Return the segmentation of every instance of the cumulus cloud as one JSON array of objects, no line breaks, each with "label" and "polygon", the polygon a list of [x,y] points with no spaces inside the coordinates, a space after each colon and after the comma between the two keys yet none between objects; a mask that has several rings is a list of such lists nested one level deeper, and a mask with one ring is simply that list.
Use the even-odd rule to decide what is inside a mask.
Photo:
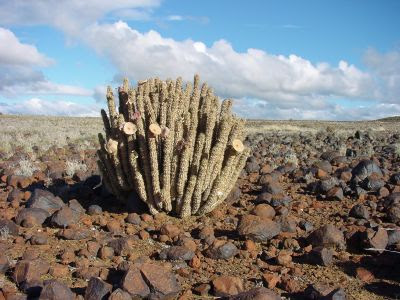
[{"label": "cumulus cloud", "polygon": [[78,33],[80,29],[88,25],[104,19],[117,19],[122,17],[130,19],[145,19],[149,16],[151,9],[158,6],[161,0],[83,0],[37,0],[33,1],[19,0],[11,1],[0,1],[0,22],[5,25],[51,25],[73,35]]},{"label": "cumulus cloud", "polygon": [[53,60],[38,52],[37,48],[35,46],[21,43],[18,39],[10,30],[0,27],[0,64],[7,65],[23,65],[21,66],[29,65],[44,66],[48,66],[53,63]]},{"label": "cumulus cloud", "polygon": [[68,95],[91,96],[93,92],[87,89],[80,87],[55,83],[47,80],[43,74],[37,67],[46,67],[53,64],[54,60],[39,52],[35,46],[27,44],[21,43],[14,33],[7,29],[0,27],[0,95],[7,97],[14,97],[23,94],[59,94]]},{"label": "cumulus cloud", "polygon": [[385,102],[394,103],[400,103],[400,51],[393,51],[385,53],[380,53],[376,50],[371,48],[367,50],[364,56],[364,62],[369,69],[370,69],[371,73],[375,75],[377,81],[380,81],[384,95],[383,97]]},{"label": "cumulus cloud", "polygon": [[58,100],[52,101],[45,100],[38,98],[32,98],[22,102],[11,104],[0,104],[0,112],[6,114],[16,114],[39,115],[69,116],[80,116],[82,117],[87,116],[98,117],[99,115],[100,107],[93,105],[84,105],[69,101]]},{"label": "cumulus cloud", "polygon": [[[139,32],[119,19],[131,19],[154,20],[151,11],[159,5],[161,0],[90,0],[86,1],[72,0],[0,1],[0,20],[2,24],[49,25],[60,29],[70,37],[81,41],[111,61],[119,72],[113,77],[118,79],[127,76],[135,80],[157,76],[164,79],[182,76],[184,80],[191,81],[194,74],[199,73],[203,80],[207,81],[222,98],[231,97],[237,100],[238,112],[247,117],[284,119],[293,118],[331,119],[372,118],[398,113],[400,98],[400,52],[381,53],[371,49],[367,51],[364,60],[367,69],[363,70],[343,60],[334,65],[323,62],[316,63],[294,54],[288,56],[271,54],[263,50],[250,48],[243,52],[237,51],[227,40],[219,40],[210,45],[194,40],[177,40],[163,37],[158,31]],[[35,91],[56,90],[57,86],[46,84],[42,73],[36,71],[21,65],[5,78],[0,77],[0,81],[11,82],[13,75],[18,78],[22,85],[30,80],[40,84],[30,84],[26,90]],[[332,104],[331,99],[362,100],[370,104],[363,107],[354,105],[344,106]],[[30,58],[35,66],[46,66],[52,62],[37,53]],[[59,86],[58,90],[83,95],[90,95],[89,91],[67,86]],[[161,21],[189,21],[191,17],[171,14]],[[93,96],[97,101],[104,100],[104,86],[97,86],[93,92]],[[294,29],[299,27],[288,23],[284,28]],[[5,67],[0,58],[0,75]],[[0,93],[7,91],[0,83]],[[16,45],[21,44],[18,40],[13,40]],[[15,67],[18,60],[13,59]]]},{"label": "cumulus cloud", "polygon": [[321,97],[337,96],[368,99],[378,96],[373,78],[368,74],[342,60],[337,66],[331,66],[326,63],[314,64],[304,58],[294,55],[287,56],[273,55],[259,49],[249,49],[245,52],[236,52],[230,43],[224,40],[217,41],[209,47],[202,42],[190,40],[179,41],[163,37],[156,31],[141,33],[130,27],[127,23],[120,21],[112,24],[93,24],[84,30],[81,38],[99,53],[109,58],[123,75],[136,79],[142,79],[151,76],[158,76],[162,78],[182,76],[186,80],[191,80],[194,73],[199,73],[203,79],[211,83],[219,95],[238,98],[251,97],[260,99],[278,104],[284,101],[288,103],[314,99]]}]

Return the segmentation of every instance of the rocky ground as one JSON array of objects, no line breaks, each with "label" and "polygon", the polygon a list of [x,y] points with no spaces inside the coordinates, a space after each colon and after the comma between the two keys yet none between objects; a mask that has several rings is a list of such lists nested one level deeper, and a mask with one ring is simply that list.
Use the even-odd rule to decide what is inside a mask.
[{"label": "rocky ground", "polygon": [[[4,155],[0,165],[0,299],[134,299],[145,297],[152,299],[318,299],[400,299],[400,127],[398,123],[382,124],[369,123],[373,127],[326,124],[305,126],[300,122],[256,123],[250,123],[246,144],[252,148],[252,153],[235,187],[224,204],[208,215],[181,220],[164,214],[149,216],[140,204],[125,206],[118,202],[102,187],[96,164],[96,150],[69,142],[61,148],[51,147],[45,151],[17,151],[12,155]],[[342,126],[347,130],[337,130]]]}]

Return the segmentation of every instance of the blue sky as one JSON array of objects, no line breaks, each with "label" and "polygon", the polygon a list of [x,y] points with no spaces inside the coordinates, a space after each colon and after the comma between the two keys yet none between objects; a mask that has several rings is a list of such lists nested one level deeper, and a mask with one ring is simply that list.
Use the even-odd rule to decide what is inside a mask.
[{"label": "blue sky", "polygon": [[196,72],[214,88],[218,96],[233,98],[236,112],[244,117],[274,119],[317,119],[350,120],[372,119],[400,114],[400,1],[392,0],[373,1],[369,0],[337,1],[239,1],[117,0],[58,0],[12,1],[0,0],[0,112],[24,114],[83,115],[98,115],[99,109],[104,106],[105,85],[117,86],[123,77],[129,77],[132,82],[150,77],[171,78],[182,76],[184,80],[190,80]]}]

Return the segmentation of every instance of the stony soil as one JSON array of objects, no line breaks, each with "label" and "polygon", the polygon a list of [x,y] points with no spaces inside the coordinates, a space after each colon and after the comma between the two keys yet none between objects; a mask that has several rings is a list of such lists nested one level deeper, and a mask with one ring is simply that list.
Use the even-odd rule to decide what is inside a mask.
[{"label": "stony soil", "polygon": [[[95,149],[84,149],[71,142],[61,148],[53,147],[39,153],[18,151],[0,162],[0,299],[133,299],[144,297],[155,299],[211,299],[221,297],[232,299],[372,299],[398,299],[400,295],[400,128],[397,122],[369,123],[368,127],[353,123],[296,122],[250,122],[246,144],[254,150],[234,189],[225,203],[208,215],[181,220],[164,214],[149,216],[139,202],[128,205],[120,204],[103,187],[97,170]],[[21,172],[21,161],[31,161],[30,169]],[[77,166],[67,165],[73,161]]]}]

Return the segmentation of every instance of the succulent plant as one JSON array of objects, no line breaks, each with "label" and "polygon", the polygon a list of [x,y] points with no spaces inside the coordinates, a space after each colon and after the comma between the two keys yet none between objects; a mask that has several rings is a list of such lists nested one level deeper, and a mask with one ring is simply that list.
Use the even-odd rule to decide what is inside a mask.
[{"label": "succulent plant", "polygon": [[127,78],[118,90],[119,106],[117,111],[112,89],[108,86],[107,97],[109,116],[103,109],[101,113],[104,123],[105,137],[99,133],[100,148],[98,152],[98,164],[103,176],[103,181],[110,192],[123,201],[129,201],[131,193],[136,193],[148,206],[150,213],[154,214],[163,211],[182,217],[186,217],[195,214],[200,215],[211,211],[224,201],[237,180],[249,154],[249,149],[245,147],[242,142],[244,135],[244,120],[232,114],[232,100],[226,99],[220,104],[219,98],[215,96],[212,89],[205,83],[200,87],[199,76],[195,75],[194,84],[188,83],[183,88],[182,79],[162,81],[156,78],[138,82],[137,88],[130,87]]}]

